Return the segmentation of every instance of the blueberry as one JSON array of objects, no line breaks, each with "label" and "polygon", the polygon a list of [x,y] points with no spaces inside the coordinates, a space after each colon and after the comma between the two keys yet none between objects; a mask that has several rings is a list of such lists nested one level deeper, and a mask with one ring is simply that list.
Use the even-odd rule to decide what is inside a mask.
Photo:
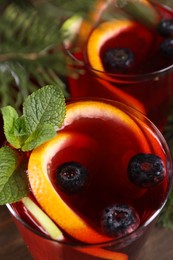
[{"label": "blueberry", "polygon": [[128,234],[134,231],[139,225],[140,224],[140,220],[138,215],[134,208],[128,205],[120,204],[116,204],[109,207],[105,208],[102,214],[101,219],[101,225],[103,232],[109,236],[113,236],[120,237],[124,235]]},{"label": "blueberry", "polygon": [[79,163],[77,162],[65,162],[67,163],[63,163],[60,167],[59,166],[56,172],[56,183],[60,189],[64,192],[68,194],[75,194],[80,192],[86,187],[88,179],[88,173],[86,168]]},{"label": "blueberry", "polygon": [[159,24],[158,23],[157,30],[161,36],[166,37],[171,37],[169,36],[173,35],[173,19],[166,19],[162,20]]},{"label": "blueberry", "polygon": [[134,60],[134,56],[132,52],[129,49],[125,48],[113,48],[109,49],[104,53],[102,57],[102,61],[106,71],[110,72],[111,73],[124,72],[128,69],[132,67]]},{"label": "blueberry", "polygon": [[173,57],[173,38],[169,38],[165,40],[161,43],[160,48],[161,53],[167,57]]},{"label": "blueberry", "polygon": [[147,154],[141,153],[136,155],[130,160],[128,167],[128,176],[131,181],[136,185],[145,188],[149,188],[156,185],[160,184],[163,180],[165,176],[166,172],[163,162],[159,156],[152,154]]}]

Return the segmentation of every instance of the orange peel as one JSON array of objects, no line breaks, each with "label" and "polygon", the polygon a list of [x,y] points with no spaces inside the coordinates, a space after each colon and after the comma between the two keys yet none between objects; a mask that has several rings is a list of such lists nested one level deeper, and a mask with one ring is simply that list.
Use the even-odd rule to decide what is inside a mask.
[{"label": "orange peel", "polygon": [[[138,100],[134,97],[128,94],[116,87],[116,83],[121,83],[122,79],[118,77],[118,75],[105,72],[104,66],[102,61],[101,52],[102,47],[106,44],[107,41],[114,39],[112,47],[118,47],[129,48],[129,44],[127,41],[121,40],[121,35],[125,35],[127,33],[131,32],[133,36],[135,31],[139,31],[140,33],[141,25],[133,21],[127,19],[119,20],[113,20],[104,22],[94,29],[89,38],[86,49],[88,62],[93,72],[98,76],[97,81],[104,85],[112,94],[113,99],[126,103],[132,106],[146,115],[146,110],[144,105]],[[152,45],[153,39],[152,33],[142,26],[142,34],[135,34],[135,41],[134,45],[138,44],[140,46],[134,48],[132,42],[130,48],[134,49],[136,64],[139,64]],[[141,43],[143,44],[143,52],[140,51]],[[117,36],[119,39],[117,44],[116,40]],[[128,79],[128,83],[131,81]]]},{"label": "orange peel", "polygon": [[[96,73],[105,71],[100,55],[100,51],[101,49],[107,41],[111,39],[115,39],[114,41],[115,47],[116,45],[116,37],[120,36],[120,35],[128,32],[129,34],[129,31],[133,32],[133,30],[137,31],[137,29],[140,33],[141,26],[140,24],[130,20],[126,19],[121,20],[117,20],[113,20],[104,22],[94,29],[90,36],[88,40],[87,49],[87,53],[88,61],[92,69],[94,69]],[[143,48],[142,52],[138,52],[138,61],[139,63],[143,56],[144,57],[146,53],[149,49],[153,40],[152,34],[146,28],[142,27],[142,36],[139,32],[136,36],[135,43],[139,38],[139,43],[140,43],[138,47],[141,47],[141,43],[143,40]],[[117,46],[118,47],[129,48],[129,43],[125,42],[126,43],[122,42],[122,46]],[[110,80],[110,77],[104,74],[104,78],[106,78]],[[111,78],[112,82],[114,78]],[[137,48],[135,45],[135,49]]]}]

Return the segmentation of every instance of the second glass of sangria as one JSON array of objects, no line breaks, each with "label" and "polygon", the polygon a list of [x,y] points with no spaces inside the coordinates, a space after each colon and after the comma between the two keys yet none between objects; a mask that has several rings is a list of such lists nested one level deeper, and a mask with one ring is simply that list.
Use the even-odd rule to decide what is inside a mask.
[{"label": "second glass of sangria", "polygon": [[68,54],[71,61],[69,67],[70,70],[77,73],[77,77],[69,76],[68,81],[70,93],[72,97],[83,97],[87,96],[94,97],[102,97],[120,101],[134,107],[149,117],[157,126],[162,131],[165,125],[173,103],[173,88],[172,84],[173,78],[173,11],[170,6],[163,5],[155,1],[142,0],[134,1],[109,0],[105,1],[100,0],[98,1],[93,1],[93,11],[89,14],[87,19],[83,19],[79,17],[73,17],[63,24],[63,29],[68,31],[71,35],[70,40],[64,41],[64,47]]},{"label": "second glass of sangria", "polygon": [[143,114],[128,106],[114,101],[99,99],[78,99],[66,103],[66,116],[62,126],[54,137],[31,151],[31,154],[23,153],[23,157],[27,156],[28,161],[26,171],[21,172],[28,175],[30,191],[28,196],[15,203],[8,204],[8,208],[33,258],[39,260],[70,260],[94,260],[98,259],[127,260],[139,259],[138,255],[167,200],[172,186],[172,159],[166,143],[160,132]]}]

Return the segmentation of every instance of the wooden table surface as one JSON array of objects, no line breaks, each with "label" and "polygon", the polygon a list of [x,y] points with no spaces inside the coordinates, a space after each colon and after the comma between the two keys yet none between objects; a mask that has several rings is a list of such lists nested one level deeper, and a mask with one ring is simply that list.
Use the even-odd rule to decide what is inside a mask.
[{"label": "wooden table surface", "polygon": [[[2,206],[0,209],[0,260],[33,260],[29,253],[19,233],[18,232],[16,227],[12,220],[6,207]],[[158,228],[153,229],[148,240],[144,246],[139,257],[139,260],[156,260],[154,259],[163,260],[173,260],[173,231],[156,227]]]}]

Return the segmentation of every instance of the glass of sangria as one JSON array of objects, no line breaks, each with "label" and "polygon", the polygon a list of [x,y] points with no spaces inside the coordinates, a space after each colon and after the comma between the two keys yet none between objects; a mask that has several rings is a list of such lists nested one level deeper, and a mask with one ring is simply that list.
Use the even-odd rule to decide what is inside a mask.
[{"label": "glass of sangria", "polygon": [[82,19],[79,17],[74,17],[66,22],[62,28],[67,31],[70,36],[64,43],[64,47],[70,58],[70,70],[76,73],[75,77],[71,76],[68,79],[69,89],[72,97],[85,97],[85,96],[106,98],[122,102],[132,106],[144,113],[162,132],[173,104],[173,89],[172,85],[173,77],[173,9],[169,6],[160,3],[160,1],[140,0],[139,1],[133,0],[109,0],[105,1],[99,0],[94,2],[92,12],[88,15],[88,19]]},{"label": "glass of sangria", "polygon": [[31,254],[34,259],[88,260],[100,259],[135,260],[149,233],[156,221],[167,200],[172,182],[172,162],[170,153],[164,138],[158,129],[141,113],[131,107],[119,102],[92,98],[94,99],[72,100],[67,101],[66,110],[66,116],[63,124],[56,136],[32,151],[28,156],[28,164],[27,171],[30,187],[30,194],[18,202],[7,205],[18,228]]}]

